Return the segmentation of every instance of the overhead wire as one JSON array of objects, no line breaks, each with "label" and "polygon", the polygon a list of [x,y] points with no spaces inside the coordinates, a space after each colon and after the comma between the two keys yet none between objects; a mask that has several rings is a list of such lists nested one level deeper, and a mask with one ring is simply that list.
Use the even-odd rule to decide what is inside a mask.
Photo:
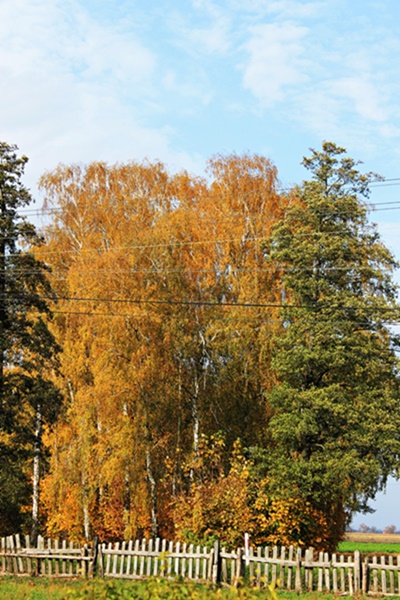
[{"label": "overhead wire", "polygon": [[[203,267],[192,268],[183,266],[177,267],[154,266],[149,268],[125,265],[121,268],[96,266],[94,270],[96,273],[107,274],[111,273],[120,276],[125,273],[127,275],[160,275],[172,273],[177,274],[193,275],[198,274],[213,274],[217,277],[228,277],[243,273],[276,273],[277,271],[286,273],[311,272],[315,270],[315,265],[305,266],[293,266],[289,263],[277,262],[275,261],[267,266],[262,266],[240,267],[233,265],[232,262],[220,263],[216,259],[214,267],[203,268]],[[60,267],[24,268],[19,267],[10,269],[12,274],[35,275],[43,274],[50,275],[52,279],[65,280],[65,276],[55,275],[55,273],[64,270],[69,270],[70,265]],[[370,272],[374,267],[369,264],[358,264],[354,261],[345,262],[340,266],[320,266],[320,273],[330,272],[350,272],[357,268],[357,272]]]},{"label": "overhead wire", "polygon": [[[138,250],[177,247],[193,246],[211,244],[228,244],[239,243],[244,244],[250,242],[265,242],[269,239],[267,235],[260,237],[247,237],[243,234],[240,238],[185,240],[172,240],[163,243],[149,244],[133,244],[121,246],[113,246],[101,247],[97,246],[89,248],[76,248],[68,250],[51,250],[41,249],[41,255],[50,256],[56,255],[98,253],[106,253],[112,251]],[[335,236],[343,236],[343,230],[334,230],[332,231],[313,231],[302,233],[291,233],[281,236],[291,238],[303,238],[308,239],[312,236],[316,237]],[[21,251],[7,254],[6,257],[12,257],[20,255]]]},{"label": "overhead wire", "polygon": [[[30,214],[39,216],[45,214],[56,213],[62,211],[61,207],[51,206],[44,208],[42,207],[21,209],[17,212],[22,215],[26,215]],[[394,178],[385,178],[381,180],[374,180],[369,183],[369,187],[377,188],[375,187],[400,186],[400,178]],[[267,190],[270,193],[274,193],[277,195],[290,192],[296,189],[296,185],[289,187],[285,186]],[[374,207],[383,204],[387,204],[387,202],[366,202],[365,205],[373,208],[370,209],[374,210]],[[241,194],[242,198],[250,197],[255,194],[250,192],[247,194]],[[210,192],[213,197],[218,196],[214,191]],[[396,202],[392,204],[400,204],[400,201]],[[222,198],[222,194],[218,195]]]},{"label": "overhead wire", "polygon": [[[128,318],[157,320],[158,319],[165,319],[165,315],[157,315],[125,313],[111,313],[88,311],[68,311],[57,309],[52,310],[52,314],[56,315],[77,316],[85,316],[107,318]],[[317,323],[327,323],[339,325],[342,325],[346,323],[352,323],[358,327],[366,327],[371,328],[371,323],[360,321],[350,321],[347,319],[319,319]],[[260,323],[282,323],[283,318],[277,319],[263,318]],[[400,326],[400,321],[385,320],[385,325],[396,327],[396,326]],[[174,318],[178,319],[179,315],[169,314],[168,318]]]},{"label": "overhead wire", "polygon": [[[225,244],[255,242],[260,242],[265,241],[266,237],[245,238],[237,238],[205,240],[180,240],[170,241],[160,244],[146,244],[100,248],[90,248],[80,249],[80,253],[137,250],[144,250],[156,248],[161,248],[176,247],[210,244]],[[236,303],[194,302],[171,301],[149,300],[148,303],[155,304],[185,305],[192,306],[236,306],[265,308],[269,307],[280,308],[295,308],[285,305],[271,305],[259,303]],[[143,300],[127,300],[105,299],[83,298],[68,298],[64,297],[59,299],[71,301],[96,302],[124,302],[143,303]],[[318,232],[290,234],[291,237],[304,237],[308,238],[312,235],[317,236],[343,235],[341,231],[332,231],[330,232]],[[187,273],[186,269],[165,269],[139,270],[135,269],[134,273],[160,274],[171,272],[182,272]],[[400,202],[386,202],[366,204],[373,210],[379,205],[382,206],[394,205],[395,209],[400,208]],[[45,251],[45,256],[73,253],[77,253],[76,249],[63,251]],[[390,180],[384,180],[393,185],[400,185],[400,178],[394,178]],[[352,270],[346,267],[331,267],[329,271]],[[191,272],[201,273],[210,272],[214,272],[214,270],[199,269]],[[235,218],[235,216],[227,215],[218,215],[218,218]],[[29,273],[33,274],[36,272],[21,269],[20,273]],[[268,268],[258,269],[250,268],[249,271],[254,271],[269,270]],[[371,182],[374,186],[383,184],[385,182]],[[47,209],[49,213],[60,209]],[[357,266],[357,269],[363,268],[370,269],[369,266],[361,267]],[[393,208],[383,208],[379,210],[393,210]],[[276,265],[274,270],[283,268]],[[312,268],[303,268],[304,272]],[[246,218],[245,213],[239,216]],[[295,268],[296,273],[301,269]],[[276,190],[277,194],[283,190]],[[7,255],[12,257],[12,254]],[[242,268],[241,271],[246,270]]]},{"label": "overhead wire", "polygon": [[177,300],[153,298],[116,298],[94,297],[70,296],[63,295],[23,294],[12,293],[4,296],[20,300],[36,298],[51,301],[57,302],[61,301],[115,304],[121,304],[187,306],[227,307],[264,308],[291,309],[301,309],[312,310],[315,312],[326,309],[339,311],[343,310],[369,312],[400,312],[400,306],[363,306],[361,307],[343,304],[327,304],[323,302],[316,304],[294,304],[278,302],[246,302],[234,301],[182,300]]}]

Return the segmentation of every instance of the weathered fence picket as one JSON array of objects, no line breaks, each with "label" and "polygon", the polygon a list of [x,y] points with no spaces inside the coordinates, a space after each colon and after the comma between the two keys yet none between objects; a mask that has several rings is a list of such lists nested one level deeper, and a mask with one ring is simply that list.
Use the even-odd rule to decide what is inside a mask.
[{"label": "weathered fence picket", "polygon": [[105,577],[140,579],[144,577],[157,576],[172,578],[179,576],[199,581],[209,579],[211,570],[210,564],[212,552],[207,549],[185,544],[170,542],[167,550],[167,541],[156,539],[155,541],[151,540],[136,541],[134,547],[132,542],[126,543],[102,544],[99,553],[99,573]]},{"label": "weathered fence picket", "polygon": [[300,592],[304,590],[354,595],[358,593],[387,596],[400,596],[400,556],[366,556],[362,561],[360,551],[351,555],[320,553],[316,554],[312,548],[304,550],[292,547],[260,547],[228,551],[216,542],[213,549],[158,539],[100,544],[95,540],[92,545],[75,546],[72,542],[44,539],[39,536],[36,544],[32,545],[28,536],[17,535],[0,538],[0,574],[27,575],[54,577],[91,577],[97,574],[101,577],[138,579],[146,577],[180,577],[196,581],[210,581],[216,584],[236,586],[242,579],[259,588],[270,586]]}]

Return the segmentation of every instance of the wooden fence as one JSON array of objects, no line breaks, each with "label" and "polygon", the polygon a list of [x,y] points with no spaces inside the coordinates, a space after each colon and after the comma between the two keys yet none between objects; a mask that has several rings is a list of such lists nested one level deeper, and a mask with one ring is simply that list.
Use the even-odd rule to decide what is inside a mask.
[{"label": "wooden fence", "polygon": [[96,575],[107,578],[121,578],[138,579],[152,576],[169,578],[180,577],[198,582],[207,581],[217,584],[234,586],[243,580],[257,587],[273,586],[282,589],[300,592],[309,591],[331,592],[343,595],[363,594],[400,596],[400,556],[363,556],[357,551],[352,555],[317,553],[310,549],[267,547],[250,548],[248,554],[241,548],[229,552],[216,542],[212,548],[172,542],[158,539],[102,544],[95,542],[81,546],[55,540],[39,538],[35,547],[30,543],[29,536],[22,538],[16,535],[1,539],[0,566],[0,575],[19,575],[57,577],[92,577]]},{"label": "wooden fence", "polygon": [[73,577],[82,576],[87,577],[93,575],[94,557],[93,549],[89,549],[88,545],[78,546],[70,542],[47,539],[46,542],[40,535],[35,546],[31,545],[29,536],[25,536],[22,541],[19,535],[1,538],[0,569],[0,574],[29,575],[56,577]]}]

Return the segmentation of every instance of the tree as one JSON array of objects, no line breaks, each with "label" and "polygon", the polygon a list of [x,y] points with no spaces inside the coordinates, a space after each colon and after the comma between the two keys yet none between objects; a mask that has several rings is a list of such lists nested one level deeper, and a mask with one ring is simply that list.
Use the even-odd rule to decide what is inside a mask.
[{"label": "tree", "polygon": [[354,512],[367,509],[367,501],[383,488],[389,474],[399,468],[400,445],[399,377],[396,353],[400,341],[390,328],[390,321],[399,319],[392,273],[397,263],[380,239],[375,226],[369,223],[363,198],[368,197],[368,184],[377,177],[373,173],[361,174],[354,160],[346,156],[345,149],[324,141],[322,151],[315,151],[302,162],[313,176],[296,190],[300,203],[289,207],[285,218],[275,229],[265,249],[269,261],[281,273],[282,329],[276,339],[273,363],[279,382],[268,397],[274,412],[270,425],[273,448],[265,459],[270,483],[270,493],[275,497],[292,498],[313,510],[309,519],[291,533],[294,542],[334,547]]},{"label": "tree", "polygon": [[[53,286],[59,298],[53,329],[61,346],[59,384],[66,399],[66,409],[47,440],[52,453],[51,471],[44,484],[46,506],[49,512],[48,529],[52,534],[66,532],[83,537],[95,533],[105,539],[171,533],[174,499],[189,494],[197,476],[195,466],[203,435],[211,436],[223,430],[226,442],[221,452],[221,467],[229,471],[232,446],[239,436],[245,445],[261,441],[268,418],[263,395],[263,382],[270,382],[266,360],[271,357],[267,341],[271,338],[270,320],[257,304],[275,302],[276,286],[265,266],[260,241],[270,233],[271,226],[281,215],[284,204],[279,199],[276,169],[268,159],[255,155],[216,157],[208,163],[212,182],[183,173],[171,175],[162,164],[146,162],[111,165],[100,164],[61,166],[40,180],[48,204],[57,208],[46,232],[45,256],[51,265]],[[253,302],[253,307],[233,306]]]},{"label": "tree", "polygon": [[39,519],[38,507],[41,448],[41,435],[43,422],[54,420],[57,411],[56,392],[46,375],[46,370],[52,367],[56,345],[47,325],[49,314],[46,298],[52,293],[47,279],[45,265],[34,256],[32,250],[40,241],[34,226],[17,212],[33,199],[21,180],[28,157],[17,157],[17,147],[0,141],[0,449],[0,515],[0,529],[4,535],[20,529],[24,520],[23,512],[32,496],[32,512],[33,534],[37,534]]}]

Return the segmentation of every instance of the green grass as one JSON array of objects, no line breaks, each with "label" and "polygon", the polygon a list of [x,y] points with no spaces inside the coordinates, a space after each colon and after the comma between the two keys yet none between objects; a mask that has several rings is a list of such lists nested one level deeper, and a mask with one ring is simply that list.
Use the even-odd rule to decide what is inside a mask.
[{"label": "green grass", "polygon": [[80,586],[80,582],[67,582],[59,580],[52,580],[29,578],[0,577],[0,600],[63,600],[69,597],[67,594]]},{"label": "green grass", "polygon": [[[334,593],[318,592],[317,591],[304,593],[300,595],[295,592],[283,591],[278,591],[277,596],[277,600],[333,600],[337,600],[341,598],[341,597]],[[354,596],[345,596],[346,600],[354,600]],[[356,600],[360,600],[364,597],[356,595]]]},{"label": "green grass", "polygon": [[[2,577],[0,581],[0,600],[188,600],[298,600],[299,596],[293,592],[262,590],[258,590],[247,587],[214,589],[210,586],[175,580],[171,581],[152,579],[144,581],[98,580],[85,581],[81,580],[53,580],[38,578],[24,578]],[[302,600],[337,600],[337,595],[313,592],[304,594],[300,596]]]},{"label": "green grass", "polygon": [[37,578],[19,578],[6,577],[0,579],[0,600],[157,600],[183,600],[187,599],[200,600],[277,600],[276,595],[268,590],[255,590],[248,587],[235,588],[214,589],[207,585],[202,585],[189,582],[173,580],[173,581],[155,579],[144,581],[101,580],[81,581],[52,580]]},{"label": "green grass", "polygon": [[338,552],[349,552],[353,553],[355,550],[359,550],[361,553],[370,554],[380,554],[385,553],[396,554],[400,554],[400,543],[390,543],[368,542],[355,542],[345,541],[339,543]]}]

